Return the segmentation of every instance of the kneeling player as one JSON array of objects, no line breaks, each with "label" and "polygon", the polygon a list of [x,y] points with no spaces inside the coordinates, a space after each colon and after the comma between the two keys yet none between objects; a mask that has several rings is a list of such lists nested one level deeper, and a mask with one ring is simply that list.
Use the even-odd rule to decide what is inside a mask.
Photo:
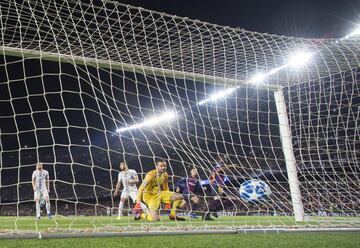
[{"label": "kneeling player", "polygon": [[[160,217],[158,211],[160,207],[161,203],[165,204],[165,209],[172,209],[169,216],[170,220],[184,221],[186,219],[176,216],[176,210],[180,205],[183,199],[182,195],[177,193],[171,192],[168,185],[168,175],[166,171],[167,165],[165,161],[160,161],[156,163],[156,169],[148,172],[141,185],[139,188],[137,198],[137,202],[134,208],[135,219],[144,219],[150,221],[159,221]],[[142,213],[141,208],[141,201],[143,200],[149,209],[150,212],[148,214]]]}]

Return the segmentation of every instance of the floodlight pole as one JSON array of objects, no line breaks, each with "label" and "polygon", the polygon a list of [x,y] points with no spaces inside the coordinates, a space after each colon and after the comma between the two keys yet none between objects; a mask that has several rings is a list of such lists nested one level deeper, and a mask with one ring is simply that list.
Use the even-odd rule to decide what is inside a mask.
[{"label": "floodlight pole", "polygon": [[274,96],[276,104],[278,116],[280,133],[283,152],[284,154],[289,183],[290,191],[295,218],[295,221],[304,221],[304,210],[301,195],[297,173],[296,162],[294,155],[290,129],[286,106],[282,89],[277,89],[279,90],[274,91]]}]

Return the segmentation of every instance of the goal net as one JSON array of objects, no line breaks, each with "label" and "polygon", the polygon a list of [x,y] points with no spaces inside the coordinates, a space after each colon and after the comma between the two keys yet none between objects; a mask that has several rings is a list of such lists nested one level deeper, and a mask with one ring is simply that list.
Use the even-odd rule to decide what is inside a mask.
[{"label": "goal net", "polygon": [[[360,42],[355,39],[304,39],[251,32],[241,29],[221,26],[147,10],[105,0],[100,2],[67,0],[63,1],[28,0],[22,1],[1,1],[0,10],[0,154],[0,233],[17,232],[94,232],[119,231],[230,230],[248,228],[359,227],[360,200],[359,81]],[[137,171],[141,183],[147,173],[155,168],[156,160],[166,160],[170,191],[176,191],[182,186],[181,179],[190,178],[192,169],[197,169],[200,188],[192,194],[198,199],[195,210],[193,199],[189,199],[176,213],[186,221],[169,221],[166,210],[160,205],[160,222],[135,221],[131,211],[134,206],[132,199],[125,202],[123,216],[117,219],[120,198],[113,195],[118,176],[120,162],[125,161],[129,168]],[[35,205],[32,184],[32,174],[38,162],[42,162],[50,177],[50,200],[53,219],[47,220],[43,212],[40,220],[35,219]],[[260,180],[270,188],[271,194],[259,201],[248,201],[240,195],[240,186],[248,180]]]}]

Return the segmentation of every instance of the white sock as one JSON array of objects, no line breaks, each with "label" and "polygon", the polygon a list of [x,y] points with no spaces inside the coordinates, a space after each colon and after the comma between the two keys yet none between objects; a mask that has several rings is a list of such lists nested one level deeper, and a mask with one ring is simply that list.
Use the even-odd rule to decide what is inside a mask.
[{"label": "white sock", "polygon": [[46,201],[46,206],[47,214],[50,214],[50,201],[48,201],[47,203]]},{"label": "white sock", "polygon": [[119,211],[118,216],[122,216],[124,206],[124,202],[120,201],[119,206]]},{"label": "white sock", "polygon": [[40,217],[40,204],[37,200],[36,203],[36,217]]}]

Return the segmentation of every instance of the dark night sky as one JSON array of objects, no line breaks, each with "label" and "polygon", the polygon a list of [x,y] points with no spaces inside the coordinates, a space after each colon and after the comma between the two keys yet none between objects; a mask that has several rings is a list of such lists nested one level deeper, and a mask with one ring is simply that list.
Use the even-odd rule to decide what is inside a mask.
[{"label": "dark night sky", "polygon": [[208,22],[227,26],[243,28],[247,30],[282,35],[311,38],[328,38],[332,37],[337,38],[342,37],[349,33],[360,20],[360,1],[350,0],[308,0],[296,1],[242,0],[225,0],[221,1],[209,0],[126,0],[120,0],[119,2],[158,11]]}]

